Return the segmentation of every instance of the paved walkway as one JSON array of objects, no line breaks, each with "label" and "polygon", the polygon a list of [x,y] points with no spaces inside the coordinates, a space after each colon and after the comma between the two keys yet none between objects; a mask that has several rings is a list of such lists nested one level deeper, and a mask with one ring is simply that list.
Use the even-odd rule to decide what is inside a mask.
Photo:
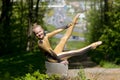
[{"label": "paved walkway", "polygon": [[[118,68],[112,69],[98,68],[86,68],[82,70],[85,74],[86,78],[89,80],[120,80],[120,69]],[[77,75],[80,70],[81,69],[69,69],[68,74],[69,77],[73,77],[77,76]]]},{"label": "paved walkway", "polygon": [[[120,68],[113,68],[109,69],[111,68],[108,69],[99,67],[96,63],[92,62],[89,57],[83,55],[81,58],[79,56],[75,58],[71,59],[68,72],[68,76],[71,77],[76,77],[78,74],[78,72],[82,71],[88,80],[120,80]],[[83,66],[83,70],[80,70],[80,67]]]}]

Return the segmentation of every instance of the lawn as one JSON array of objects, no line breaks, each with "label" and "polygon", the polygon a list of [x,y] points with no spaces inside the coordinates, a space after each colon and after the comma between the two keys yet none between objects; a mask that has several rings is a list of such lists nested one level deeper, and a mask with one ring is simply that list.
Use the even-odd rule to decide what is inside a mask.
[{"label": "lawn", "polygon": [[41,52],[32,53],[28,53],[26,52],[20,53],[19,52],[15,54],[11,54],[4,56],[0,57],[0,80],[13,80],[10,78],[18,77],[22,76],[28,73],[32,73],[37,70],[38,70],[42,73],[46,72],[45,71],[44,62],[45,59],[42,54],[39,53]]}]

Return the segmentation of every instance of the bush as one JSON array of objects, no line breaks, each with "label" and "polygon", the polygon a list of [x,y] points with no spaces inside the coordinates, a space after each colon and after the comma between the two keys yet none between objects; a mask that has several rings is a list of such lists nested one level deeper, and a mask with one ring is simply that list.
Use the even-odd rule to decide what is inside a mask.
[{"label": "bush", "polygon": [[41,74],[38,69],[37,71],[36,71],[33,73],[32,74],[28,73],[24,76],[13,79],[15,80],[44,80],[48,78],[49,78],[49,76],[45,74]]},{"label": "bush", "polygon": [[24,76],[20,77],[14,78],[14,80],[64,80],[60,75],[56,74],[50,75],[50,76],[46,74],[42,74],[38,71],[40,70],[38,70],[33,73],[32,74],[28,73]]}]

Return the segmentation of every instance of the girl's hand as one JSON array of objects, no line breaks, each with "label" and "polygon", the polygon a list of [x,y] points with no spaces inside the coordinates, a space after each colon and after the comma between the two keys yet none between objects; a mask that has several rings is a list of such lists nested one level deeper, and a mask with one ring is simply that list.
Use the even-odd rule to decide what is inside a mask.
[{"label": "girl's hand", "polygon": [[65,65],[68,65],[70,63],[66,60],[59,62],[63,64]]}]

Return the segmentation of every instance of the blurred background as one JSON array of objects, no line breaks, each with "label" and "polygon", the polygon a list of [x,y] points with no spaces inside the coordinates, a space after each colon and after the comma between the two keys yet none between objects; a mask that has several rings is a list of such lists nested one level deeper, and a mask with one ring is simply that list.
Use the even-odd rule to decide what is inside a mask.
[{"label": "blurred background", "polygon": [[[66,45],[64,50],[72,50],[81,48],[91,43],[99,40],[103,41],[103,44],[94,50],[89,51],[87,54],[80,56],[71,58],[69,61],[70,61],[71,68],[77,68],[82,64],[78,63],[81,62],[89,60],[93,62],[94,64],[87,65],[87,67],[98,65],[101,67],[119,67],[120,61],[120,7],[120,1],[118,0],[65,0],[0,0],[0,73],[2,77],[5,76],[18,76],[23,75],[27,73],[31,73],[38,69],[43,73],[45,72],[44,64],[45,58],[41,51],[39,49],[37,44],[37,40],[33,34],[32,31],[32,24],[36,22],[42,26],[46,31],[46,32],[50,32],[58,28],[66,25],[69,24],[77,13],[81,13],[78,23],[75,27],[72,35],[68,41]],[[52,47],[54,48],[57,44],[60,39],[64,34],[64,32],[61,33],[54,36],[56,37],[51,38]],[[76,66],[75,64],[76,61]]]}]

